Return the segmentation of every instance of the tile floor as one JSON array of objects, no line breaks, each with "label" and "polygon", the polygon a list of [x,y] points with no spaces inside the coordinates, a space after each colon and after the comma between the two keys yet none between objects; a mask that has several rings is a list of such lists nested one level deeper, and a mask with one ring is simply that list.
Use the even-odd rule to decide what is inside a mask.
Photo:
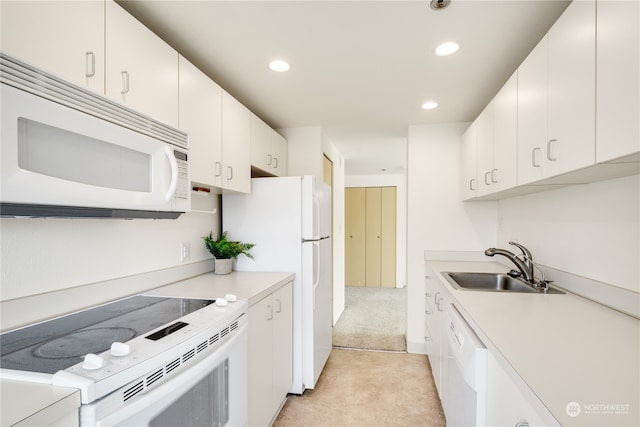
[{"label": "tile floor", "polygon": [[445,426],[444,416],[431,373],[427,357],[422,355],[394,352],[382,352],[334,349],[314,390],[307,390],[302,396],[290,395],[273,427],[325,426],[330,427],[409,426]]}]

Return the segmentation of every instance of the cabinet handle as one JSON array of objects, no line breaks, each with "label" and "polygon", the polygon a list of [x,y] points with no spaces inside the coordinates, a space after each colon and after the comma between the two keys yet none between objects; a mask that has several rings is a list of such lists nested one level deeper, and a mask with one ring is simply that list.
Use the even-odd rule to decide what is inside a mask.
[{"label": "cabinet handle", "polygon": [[229,181],[233,179],[233,167],[231,166],[227,166],[227,180]]},{"label": "cabinet handle", "polygon": [[476,180],[475,178],[470,180],[469,181],[469,188],[471,191],[475,191],[476,189],[473,184],[474,184]]},{"label": "cabinet handle", "polygon": [[547,159],[550,161],[557,161],[557,158],[551,156],[551,146],[552,142],[557,142],[557,140],[555,139],[550,139],[547,143]]},{"label": "cabinet handle", "polygon": [[273,158],[271,154],[266,155],[268,156],[268,160],[267,165],[270,166],[272,165],[272,162]]},{"label": "cabinet handle", "polygon": [[276,157],[272,158],[274,159],[274,169],[277,169],[278,167],[278,158]]},{"label": "cabinet handle", "polygon": [[215,176],[217,177],[221,176],[221,168],[222,166],[220,162],[216,161],[215,164]]},{"label": "cabinet handle", "polygon": [[267,320],[272,320],[273,318],[273,309],[271,305],[268,305],[267,308]]},{"label": "cabinet handle", "polygon": [[486,172],[484,176],[484,181],[487,186],[491,185],[491,183],[488,179],[488,178],[491,173],[492,172]]},{"label": "cabinet handle", "polygon": [[121,71],[122,81],[123,85],[123,89],[121,92],[123,95],[128,93],[130,89],[129,84],[129,75],[128,71]]},{"label": "cabinet handle", "polygon": [[537,147],[532,150],[532,157],[531,159],[533,168],[534,167],[540,167],[540,164],[537,164],[536,161],[536,151],[540,151],[540,147]]},{"label": "cabinet handle", "polygon": [[277,306],[276,313],[281,313],[282,309],[282,304],[280,299],[276,299]]},{"label": "cabinet handle", "polygon": [[443,298],[441,298],[436,302],[437,308],[438,306],[438,311],[442,312],[443,311],[444,311],[440,304],[442,302]]},{"label": "cabinet handle", "polygon": [[495,177],[495,172],[499,171],[496,169],[492,169],[491,172],[491,182],[494,183],[498,183],[497,179]]},{"label": "cabinet handle", "polygon": [[440,293],[441,292],[436,292],[434,296],[434,303],[437,304],[438,300],[438,296]]},{"label": "cabinet handle", "polygon": [[515,424],[515,427],[529,427],[529,423],[526,421],[520,421]]},{"label": "cabinet handle", "polygon": [[94,52],[90,51],[86,51],[86,73],[85,75],[87,78],[94,77],[96,69],[95,68],[95,56]]}]

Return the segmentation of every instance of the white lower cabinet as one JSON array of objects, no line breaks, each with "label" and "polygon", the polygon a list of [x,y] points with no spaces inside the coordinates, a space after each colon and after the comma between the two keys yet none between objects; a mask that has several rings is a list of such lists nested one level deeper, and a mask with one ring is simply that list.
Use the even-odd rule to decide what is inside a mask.
[{"label": "white lower cabinet", "polygon": [[293,284],[290,282],[249,307],[249,368],[249,426],[270,426],[285,402],[287,393],[293,382]]},{"label": "white lower cabinet", "polygon": [[520,379],[520,385],[510,376],[508,372],[490,351],[488,357],[488,382],[487,405],[487,426],[537,427],[545,427],[560,426],[556,419],[544,408],[540,402]]},{"label": "white lower cabinet", "polygon": [[427,353],[438,394],[444,407],[447,397],[447,368],[448,360],[446,326],[446,311],[450,301],[448,294],[431,269],[427,265],[425,279],[425,339],[427,342]]}]

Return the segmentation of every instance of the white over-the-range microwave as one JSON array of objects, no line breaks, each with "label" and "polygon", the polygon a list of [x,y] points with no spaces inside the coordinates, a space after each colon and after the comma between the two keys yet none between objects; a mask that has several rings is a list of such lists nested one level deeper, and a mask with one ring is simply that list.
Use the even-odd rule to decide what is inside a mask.
[{"label": "white over-the-range microwave", "polygon": [[187,134],[125,107],[106,98],[41,71],[27,64],[0,53],[1,168],[0,185],[0,214],[4,217],[49,217],[175,218],[190,209],[190,196]]}]

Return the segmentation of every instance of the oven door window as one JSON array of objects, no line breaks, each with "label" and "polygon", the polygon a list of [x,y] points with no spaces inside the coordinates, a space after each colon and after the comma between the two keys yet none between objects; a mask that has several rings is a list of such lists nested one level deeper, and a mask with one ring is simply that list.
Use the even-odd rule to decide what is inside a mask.
[{"label": "oven door window", "polygon": [[227,359],[212,372],[189,390],[162,412],[150,421],[149,427],[172,427],[176,426],[203,427],[220,427],[226,425],[229,419],[229,363]]}]

